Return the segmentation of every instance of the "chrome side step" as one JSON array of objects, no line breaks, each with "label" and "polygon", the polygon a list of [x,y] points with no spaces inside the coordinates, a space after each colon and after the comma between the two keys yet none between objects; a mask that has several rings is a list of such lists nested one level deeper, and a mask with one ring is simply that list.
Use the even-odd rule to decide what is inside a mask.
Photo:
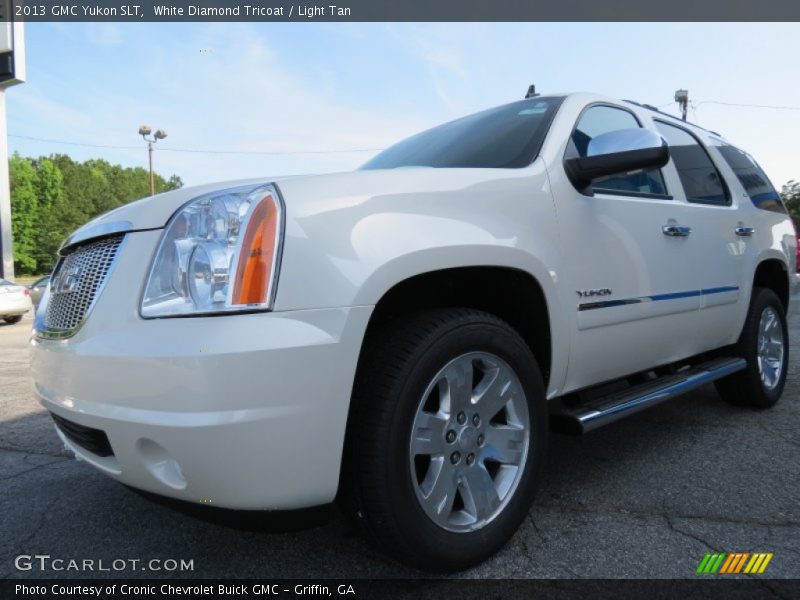
[{"label": "chrome side step", "polygon": [[591,431],[687,392],[708,383],[746,368],[746,362],[743,358],[728,357],[714,359],[674,374],[662,377],[569,408],[559,408],[550,414],[552,429],[566,433],[582,434]]}]

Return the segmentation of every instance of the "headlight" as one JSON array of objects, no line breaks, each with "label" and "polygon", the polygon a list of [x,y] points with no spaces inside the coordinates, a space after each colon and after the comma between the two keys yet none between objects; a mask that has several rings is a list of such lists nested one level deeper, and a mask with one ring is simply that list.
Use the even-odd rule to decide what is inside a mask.
[{"label": "headlight", "polygon": [[257,310],[269,310],[272,306],[282,241],[283,207],[277,191],[272,185],[242,187],[215,192],[195,199],[176,212],[166,227],[150,271],[141,304],[141,315],[146,318]]}]

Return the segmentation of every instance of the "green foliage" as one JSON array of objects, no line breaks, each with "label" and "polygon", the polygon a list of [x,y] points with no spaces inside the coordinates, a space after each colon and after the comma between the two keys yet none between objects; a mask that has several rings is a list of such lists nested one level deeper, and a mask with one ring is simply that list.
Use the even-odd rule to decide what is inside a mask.
[{"label": "green foliage", "polygon": [[[149,172],[142,168],[125,168],[100,159],[77,162],[68,156],[59,154],[33,159],[14,154],[9,161],[11,187],[12,227],[15,258],[15,271],[19,274],[45,273],[53,268],[57,250],[65,238],[84,223],[99,215],[129,202],[149,195]],[[168,179],[156,174],[154,178],[156,193],[179,188],[184,184],[178,176],[173,175]]]},{"label": "green foliage", "polygon": [[795,229],[800,231],[800,182],[791,179],[787,184],[784,185],[781,194],[783,200],[795,225]]},{"label": "green foliage", "polygon": [[37,271],[37,263],[34,257],[37,218],[38,212],[38,174],[31,162],[15,153],[9,160],[9,169],[11,198],[13,249],[15,261],[15,271],[33,273]]}]

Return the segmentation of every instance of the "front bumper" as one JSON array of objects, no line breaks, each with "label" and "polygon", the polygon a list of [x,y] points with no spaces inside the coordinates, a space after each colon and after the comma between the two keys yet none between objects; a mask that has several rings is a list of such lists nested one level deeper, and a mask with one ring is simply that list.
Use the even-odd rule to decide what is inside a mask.
[{"label": "front bumper", "polygon": [[127,246],[85,325],[74,337],[64,340],[33,339],[32,365],[35,392],[47,410],[79,426],[99,430],[107,436],[113,454],[106,456],[91,451],[58,430],[63,442],[79,457],[119,481],[144,490],[189,501],[236,509],[288,509],[330,503],[336,495],[349,401],[360,345],[371,311],[371,307],[343,308],[203,317],[144,320],[137,316],[140,287],[146,262],[141,251],[153,245],[156,232],[130,234]]}]

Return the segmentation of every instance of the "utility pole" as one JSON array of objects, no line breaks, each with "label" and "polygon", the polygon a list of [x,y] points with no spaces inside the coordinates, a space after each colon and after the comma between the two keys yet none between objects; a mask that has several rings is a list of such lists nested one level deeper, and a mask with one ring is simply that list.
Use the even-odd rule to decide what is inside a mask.
[{"label": "utility pole", "polygon": [[167,137],[167,133],[163,130],[156,130],[155,134],[151,137],[147,137],[151,135],[152,129],[147,125],[140,125],[138,132],[147,143],[148,149],[149,172],[150,194],[152,197],[155,193],[153,163],[153,144],[159,140]]},{"label": "utility pole", "polygon": [[674,100],[680,105],[682,116],[682,120],[685,121],[687,120],[687,115],[689,99],[689,95],[688,90],[680,89],[675,92]]},{"label": "utility pole", "polygon": [[9,161],[5,96],[6,88],[25,81],[24,43],[24,31],[22,22],[13,22],[13,3],[3,0],[0,4],[0,62],[0,277],[10,279],[14,278],[14,266],[12,232],[9,171],[8,167]]}]

